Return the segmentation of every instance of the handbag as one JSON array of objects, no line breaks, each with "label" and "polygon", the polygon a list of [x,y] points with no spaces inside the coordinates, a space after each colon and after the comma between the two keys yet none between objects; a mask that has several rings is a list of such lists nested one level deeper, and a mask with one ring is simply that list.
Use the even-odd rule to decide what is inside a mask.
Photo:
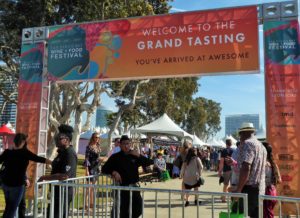
[{"label": "handbag", "polygon": [[170,176],[168,171],[166,170],[161,173],[161,178],[159,178],[163,181],[165,181],[170,180]]},{"label": "handbag", "polygon": [[204,185],[205,181],[203,177],[201,175],[198,180],[197,185]]},{"label": "handbag", "polygon": [[[240,212],[239,207],[239,201],[237,202],[232,202],[229,214],[228,215],[228,211],[224,212],[225,211],[221,211],[219,214],[219,218],[243,218],[244,216],[244,214]],[[238,206],[236,207],[237,209],[237,211],[235,212],[232,211],[232,209],[234,206]]]}]

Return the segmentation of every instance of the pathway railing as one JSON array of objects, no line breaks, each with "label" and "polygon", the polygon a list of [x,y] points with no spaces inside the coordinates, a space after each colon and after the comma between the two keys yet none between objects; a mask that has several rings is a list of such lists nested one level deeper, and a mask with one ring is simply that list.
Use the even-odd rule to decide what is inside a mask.
[{"label": "pathway railing", "polygon": [[[203,217],[203,214],[199,211],[205,208],[209,211],[212,218],[219,217],[218,213],[220,204],[215,203],[220,201],[220,196],[225,196],[227,200],[225,207],[229,215],[231,204],[230,202],[231,198],[242,198],[245,210],[244,211],[245,218],[248,216],[247,211],[248,211],[247,194],[237,193],[210,192],[196,191],[146,188],[136,187],[115,186],[112,182],[110,178],[103,175],[99,177],[103,180],[95,184],[90,184],[86,183],[87,177],[76,178],[62,182],[57,181],[45,182],[40,182],[36,184],[36,193],[43,193],[36,197],[35,202],[34,217],[47,217],[47,210],[51,218],[56,210],[59,210],[60,217],[63,217],[63,213],[68,213],[70,217],[109,217],[120,218],[120,207],[121,191],[128,191],[130,196],[135,192],[140,192],[143,200],[142,203],[143,212],[142,217],[162,217],[162,212],[164,209],[164,217],[188,217],[187,213],[190,208],[185,207],[185,200],[181,197],[185,194],[194,195],[200,200],[205,200],[205,205],[203,206],[198,202],[195,209],[196,218]],[[90,201],[89,197],[85,199],[86,193],[92,188],[95,202],[90,211],[83,206]],[[56,194],[59,194],[59,208],[54,208],[54,190],[56,190]],[[74,193],[72,202],[68,205],[63,203],[69,201],[68,196],[69,190]],[[131,196],[129,199],[129,217],[132,217],[132,200]],[[181,214],[175,214],[172,208],[175,207],[179,207]],[[221,205],[224,211],[224,204]],[[117,212],[112,213],[112,209]]]},{"label": "pathway railing", "polygon": [[300,213],[299,208],[300,198],[296,198],[281,196],[274,196],[264,195],[260,195],[259,198],[259,217],[263,217],[264,205],[264,201],[269,200],[277,201],[278,207],[278,214],[279,218],[284,217],[282,210],[282,203],[293,203],[295,207],[295,213],[292,214],[296,216],[294,217],[300,217]]}]

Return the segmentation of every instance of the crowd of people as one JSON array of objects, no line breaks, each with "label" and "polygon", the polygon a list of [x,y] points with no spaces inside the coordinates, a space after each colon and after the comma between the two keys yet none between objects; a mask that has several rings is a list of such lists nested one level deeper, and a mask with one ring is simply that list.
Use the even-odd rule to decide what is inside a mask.
[{"label": "crowd of people", "polygon": [[[205,149],[193,148],[191,141],[184,141],[183,146],[170,146],[166,147],[160,146],[155,149],[144,142],[138,149],[134,149],[131,139],[126,135],[115,139],[113,148],[106,157],[101,157],[101,145],[99,133],[93,134],[86,148],[84,167],[86,176],[100,175],[100,164],[102,173],[110,175],[119,186],[139,187],[140,166],[145,173],[153,170],[160,181],[166,173],[173,178],[179,177],[182,181],[182,190],[199,190],[200,185],[204,185],[203,170],[217,171],[219,178],[219,182],[223,184],[223,192],[236,192],[248,194],[248,213],[250,217],[258,217],[258,194],[276,195],[276,185],[281,182],[279,170],[274,161],[271,145],[266,142],[262,143],[255,137],[255,130],[252,123],[245,123],[239,130],[240,141],[236,144],[238,148],[232,148],[232,140],[226,139],[226,148],[219,151],[209,147]],[[2,172],[2,187],[4,191],[6,204],[3,218],[9,218],[14,217],[18,207],[21,207],[26,185],[26,171],[29,160],[52,165],[51,175],[45,175],[39,178],[39,181],[50,180],[63,180],[76,177],[77,163],[77,154],[71,144],[73,129],[70,125],[61,125],[55,139],[57,150],[57,155],[53,161],[38,156],[29,151],[26,146],[27,138],[25,134],[21,133],[16,134],[14,141],[15,147],[11,150],[5,150],[0,156],[0,162],[4,168]],[[133,192],[131,201],[129,191],[122,191],[119,199],[114,200],[120,202],[120,218],[128,217],[130,209],[133,217],[139,217],[142,213],[142,197],[138,191]],[[64,208],[70,204],[73,198],[73,189],[69,188],[63,193],[65,201],[61,201],[58,186],[54,191],[54,208],[54,218],[59,217],[60,212],[66,217],[66,210],[60,211],[59,208]],[[264,201],[264,217],[269,218],[274,217],[273,209],[276,203],[275,201]],[[85,209],[94,208],[94,189],[89,189],[86,193]],[[186,207],[190,205],[189,194],[182,196]],[[194,203],[200,206],[201,202],[195,195]],[[95,184],[96,180],[88,177],[88,182]],[[238,205],[240,211],[244,210],[240,201]],[[130,208],[130,201],[134,202],[134,207]],[[221,201],[226,202],[226,198],[222,196]],[[153,165],[153,169],[148,168]]]}]

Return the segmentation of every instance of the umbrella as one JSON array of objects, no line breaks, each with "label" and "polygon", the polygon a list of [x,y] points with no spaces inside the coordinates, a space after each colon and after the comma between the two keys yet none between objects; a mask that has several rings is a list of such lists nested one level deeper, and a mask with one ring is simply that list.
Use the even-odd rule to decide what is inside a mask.
[{"label": "umbrella", "polygon": [[7,124],[6,126],[5,124],[0,127],[0,136],[4,137],[3,138],[3,146],[6,150],[9,146],[9,144],[12,144],[14,134],[15,134],[11,129],[7,127]]},{"label": "umbrella", "polygon": [[13,131],[4,124],[4,126],[3,124],[0,128],[0,136],[12,135],[15,134]]}]

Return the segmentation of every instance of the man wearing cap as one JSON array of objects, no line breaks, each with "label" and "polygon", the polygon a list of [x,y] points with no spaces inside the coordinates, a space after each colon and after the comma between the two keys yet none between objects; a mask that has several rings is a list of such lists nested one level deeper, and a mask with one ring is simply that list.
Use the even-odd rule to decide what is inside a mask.
[{"label": "man wearing cap", "polygon": [[[39,181],[48,180],[65,180],[69,178],[75,178],[77,169],[77,155],[72,145],[71,144],[73,132],[73,128],[70,126],[65,124],[61,124],[58,128],[59,132],[55,138],[57,150],[57,155],[52,163],[52,169],[50,175],[45,175],[40,177]],[[68,210],[70,209],[70,205],[73,199],[74,194],[73,193],[73,187],[69,187],[61,191],[59,186],[54,186],[54,211],[53,218],[63,218],[68,217]],[[47,217],[50,217],[51,214],[50,209],[50,205],[48,205]]]},{"label": "man wearing cap", "polygon": [[243,123],[239,131],[241,145],[240,146],[240,150],[238,156],[238,160],[239,174],[238,178],[237,192],[246,193],[248,194],[248,215],[251,217],[258,217],[258,194],[265,194],[265,170],[267,153],[266,150],[262,144],[254,135],[255,129],[252,123]]},{"label": "man wearing cap", "polygon": [[[138,187],[139,177],[138,168],[141,166],[148,166],[153,164],[153,160],[147,158],[141,155],[136,151],[131,149],[131,141],[127,135],[123,135],[120,140],[120,145],[121,151],[117,153],[112,155],[107,161],[102,168],[102,172],[106,174],[110,174],[114,180],[122,186]],[[120,218],[125,218],[130,217],[129,213],[130,209],[130,191],[121,191],[120,210]],[[139,217],[142,213],[142,200],[140,192],[134,191],[132,194],[132,212],[131,217],[135,218]],[[116,200],[113,208],[117,207]],[[118,215],[114,214],[116,217]]]}]

